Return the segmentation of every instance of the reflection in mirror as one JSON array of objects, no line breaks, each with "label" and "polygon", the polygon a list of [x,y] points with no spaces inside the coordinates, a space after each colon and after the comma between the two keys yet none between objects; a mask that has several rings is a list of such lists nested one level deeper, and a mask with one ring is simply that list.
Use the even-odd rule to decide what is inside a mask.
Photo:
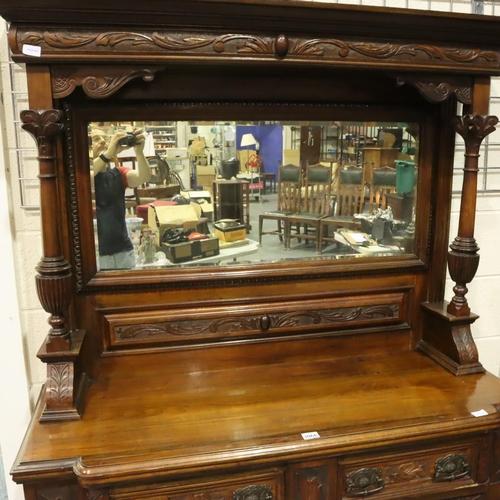
[{"label": "reflection in mirror", "polygon": [[413,123],[357,122],[178,122],[88,123],[97,269],[143,269],[158,267],[272,262],[296,259],[350,259],[369,256],[391,256],[414,252],[414,226],[418,164],[418,125]]}]

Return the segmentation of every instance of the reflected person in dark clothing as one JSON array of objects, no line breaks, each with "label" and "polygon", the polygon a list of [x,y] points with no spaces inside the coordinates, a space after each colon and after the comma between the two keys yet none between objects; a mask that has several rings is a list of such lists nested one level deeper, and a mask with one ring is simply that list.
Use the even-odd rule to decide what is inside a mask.
[{"label": "reflected person in dark clothing", "polygon": [[112,136],[108,136],[104,130],[98,129],[92,129],[92,154],[93,158],[91,174],[91,178],[95,192],[95,197],[99,251],[99,269],[129,269],[135,267],[135,259],[134,250],[128,234],[125,219],[125,189],[134,188],[150,180],[151,172],[150,167],[144,153],[145,137],[141,129],[134,129],[135,141],[134,150],[137,162],[137,170],[119,165],[117,155],[130,147],[121,145],[119,141],[127,137],[127,132],[123,130],[117,130]]}]

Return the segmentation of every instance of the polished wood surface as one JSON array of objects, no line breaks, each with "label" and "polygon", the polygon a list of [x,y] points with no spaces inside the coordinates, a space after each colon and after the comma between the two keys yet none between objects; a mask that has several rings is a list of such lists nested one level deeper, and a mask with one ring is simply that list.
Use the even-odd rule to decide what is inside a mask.
[{"label": "polished wood surface", "polygon": [[[195,359],[192,352],[146,354],[122,358],[108,357],[101,364],[99,379],[90,388],[83,420],[50,426],[35,423],[16,473],[20,477],[39,469],[41,476],[55,472],[42,462],[55,460],[53,468],[59,467],[58,461],[78,462],[78,474],[83,482],[117,478],[126,473],[127,477],[144,475],[137,463],[147,459],[166,474],[175,474],[183,469],[232,468],[236,459],[240,463],[304,458],[320,453],[337,454],[411,442],[423,438],[444,439],[459,432],[475,432],[497,427],[500,421],[500,381],[489,374],[455,377],[420,353],[398,350],[383,355],[377,346],[385,339],[381,336],[357,338],[357,343],[365,346],[356,357],[331,354],[341,347],[338,340],[320,339],[289,343],[285,351],[282,343],[228,347],[197,352]],[[300,433],[318,431],[320,439],[305,442]],[[471,412],[485,409],[488,415],[474,418]]]}]

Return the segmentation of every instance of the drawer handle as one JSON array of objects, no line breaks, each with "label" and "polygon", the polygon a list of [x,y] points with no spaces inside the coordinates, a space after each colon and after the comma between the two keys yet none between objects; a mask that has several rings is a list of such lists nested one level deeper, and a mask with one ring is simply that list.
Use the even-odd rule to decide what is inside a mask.
[{"label": "drawer handle", "polygon": [[352,497],[367,496],[381,491],[385,486],[385,482],[383,478],[381,469],[377,468],[363,468],[348,474],[347,479],[347,494]]},{"label": "drawer handle", "polygon": [[451,454],[437,459],[435,465],[435,481],[438,482],[452,481],[466,476],[470,470],[470,466],[467,460],[467,456],[464,454]]},{"label": "drawer handle", "polygon": [[273,494],[271,486],[267,485],[250,485],[233,491],[232,500],[273,500]]},{"label": "drawer handle", "polygon": [[259,323],[260,329],[263,331],[268,331],[271,326],[271,319],[269,315],[267,314],[264,315],[260,317]]}]

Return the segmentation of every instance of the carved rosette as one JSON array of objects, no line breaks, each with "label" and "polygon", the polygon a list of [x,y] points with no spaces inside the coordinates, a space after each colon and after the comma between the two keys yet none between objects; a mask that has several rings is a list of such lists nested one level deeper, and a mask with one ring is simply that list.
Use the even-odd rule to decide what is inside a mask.
[{"label": "carved rosette", "polygon": [[477,182],[479,151],[482,142],[485,137],[494,131],[499,119],[495,116],[466,115],[456,117],[454,123],[456,132],[462,136],[465,142],[465,156],[464,175],[458,235],[450,246],[450,251],[448,255],[448,264],[450,275],[455,284],[453,290],[455,294],[448,306],[448,312],[457,316],[466,316],[471,313],[465,296],[468,290],[466,284],[471,282],[477,270],[479,262],[478,247],[474,237],[474,216],[477,192]]},{"label": "carved rosette", "polygon": [[43,248],[44,254],[37,267],[38,275],[36,279],[39,298],[42,305],[47,312],[51,314],[49,321],[51,328],[47,337],[48,350],[53,352],[71,350],[70,338],[66,324],[65,315],[71,299],[71,267],[63,255],[60,237],[59,210],[59,202],[57,189],[56,160],[55,153],[56,141],[63,128],[62,120],[63,114],[61,110],[50,109],[48,110],[26,110],[21,112],[22,128],[28,132],[36,141],[38,148],[41,212],[43,230]]}]

